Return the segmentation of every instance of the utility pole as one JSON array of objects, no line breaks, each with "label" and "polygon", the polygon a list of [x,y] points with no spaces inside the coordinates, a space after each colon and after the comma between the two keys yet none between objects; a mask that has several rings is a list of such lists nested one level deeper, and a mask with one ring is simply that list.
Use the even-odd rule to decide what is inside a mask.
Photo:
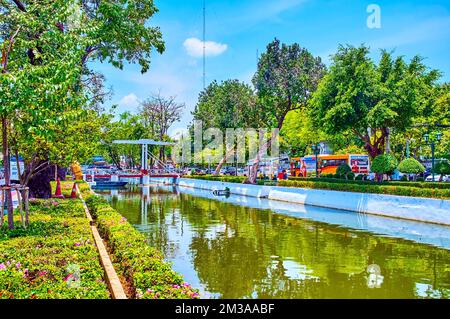
[{"label": "utility pole", "polygon": [[207,88],[206,87],[206,0],[203,0],[203,89]]}]

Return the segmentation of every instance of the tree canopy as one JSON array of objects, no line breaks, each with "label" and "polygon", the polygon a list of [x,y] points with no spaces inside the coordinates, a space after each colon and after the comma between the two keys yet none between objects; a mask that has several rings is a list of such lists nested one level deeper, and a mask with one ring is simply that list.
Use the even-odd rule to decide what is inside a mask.
[{"label": "tree canopy", "polygon": [[337,53],[333,57],[329,73],[325,76],[314,96],[311,105],[310,112],[315,124],[330,134],[342,134],[350,132],[356,136],[362,141],[367,152],[374,158],[384,152],[386,145],[389,152],[388,138],[392,129],[398,132],[403,132],[413,124],[413,119],[421,113],[434,102],[429,97],[434,94],[435,85],[440,76],[439,72],[435,70],[429,70],[423,63],[419,56],[414,56],[408,64],[403,57],[393,57],[393,54],[386,51],[381,51],[381,59],[378,65],[369,57],[369,48],[365,46],[358,47],[346,46],[340,46]]}]

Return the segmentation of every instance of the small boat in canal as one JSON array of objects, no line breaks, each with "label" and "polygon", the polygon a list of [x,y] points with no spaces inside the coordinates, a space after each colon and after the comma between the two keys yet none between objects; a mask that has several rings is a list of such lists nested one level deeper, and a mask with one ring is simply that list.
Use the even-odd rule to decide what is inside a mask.
[{"label": "small boat in canal", "polygon": [[104,189],[108,189],[123,188],[129,183],[127,182],[118,181],[102,180],[97,180],[92,186],[95,190],[95,188],[100,189],[98,188]]}]

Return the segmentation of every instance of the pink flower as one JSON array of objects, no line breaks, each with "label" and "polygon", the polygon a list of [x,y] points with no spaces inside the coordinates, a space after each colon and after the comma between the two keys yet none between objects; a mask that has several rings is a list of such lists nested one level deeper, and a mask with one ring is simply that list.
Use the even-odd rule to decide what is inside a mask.
[{"label": "pink flower", "polygon": [[172,288],[178,289],[181,287],[179,285],[175,284],[171,286],[173,287]]},{"label": "pink flower", "polygon": [[63,278],[63,281],[67,281],[69,279],[74,275],[72,274],[68,274],[67,276]]},{"label": "pink flower", "polygon": [[16,265],[16,268],[19,269],[20,269],[21,265],[21,264],[19,261]]},{"label": "pink flower", "polygon": [[198,297],[200,295],[196,292],[192,292],[190,295],[192,299],[193,297],[193,299]]},{"label": "pink flower", "polygon": [[73,245],[76,247],[82,246],[81,245],[81,243],[77,242]]},{"label": "pink flower", "polygon": [[152,291],[149,287],[149,289],[147,289],[147,293],[151,293],[155,291],[153,289]]},{"label": "pink flower", "polygon": [[1,263],[0,266],[0,270],[5,270],[6,268],[5,264],[3,263]]},{"label": "pink flower", "polygon": [[7,262],[6,262],[7,267],[8,266],[12,263],[8,260]]},{"label": "pink flower", "polygon": [[181,285],[186,288],[191,287],[189,286],[191,285],[186,282],[185,282]]}]

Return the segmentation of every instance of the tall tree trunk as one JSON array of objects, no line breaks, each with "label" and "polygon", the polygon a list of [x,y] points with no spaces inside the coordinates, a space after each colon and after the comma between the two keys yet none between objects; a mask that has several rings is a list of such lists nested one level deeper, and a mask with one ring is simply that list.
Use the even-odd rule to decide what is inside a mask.
[{"label": "tall tree trunk", "polygon": [[391,152],[390,134],[390,128],[386,128],[385,131],[385,152],[386,154],[390,154]]},{"label": "tall tree trunk", "polygon": [[214,173],[212,174],[215,176],[219,175],[220,173],[220,171],[225,163],[227,159],[226,155],[225,157],[222,158],[222,159],[217,166]]},{"label": "tall tree trunk", "polygon": [[[2,118],[2,136],[3,156],[5,172],[5,185],[7,188],[11,186],[10,173],[10,159],[8,141],[7,132],[8,134],[8,121],[4,115]],[[10,188],[6,190],[7,211],[8,219],[8,226],[10,230],[14,229],[13,208],[12,193]],[[2,211],[5,207],[1,207]]]},{"label": "tall tree trunk", "polygon": [[[261,158],[268,148],[269,145],[276,136],[275,137],[273,133],[272,134],[268,140],[263,144],[261,148],[258,152],[253,164],[250,169],[249,174],[249,175],[246,180],[244,180],[243,184],[256,184],[257,175],[259,167],[260,160]],[[277,127],[278,131],[280,131],[283,125],[287,112],[284,114],[279,118]],[[289,109],[291,109],[290,106]]]},{"label": "tall tree trunk", "polygon": [[[48,164],[48,165],[38,172],[34,174],[31,171],[31,176],[27,184],[30,190],[30,198],[42,198],[46,199],[52,197],[52,191],[50,181],[54,180],[55,176],[61,180],[65,180],[66,170],[56,165],[52,165]],[[41,161],[40,164],[43,162],[45,161]]]}]

